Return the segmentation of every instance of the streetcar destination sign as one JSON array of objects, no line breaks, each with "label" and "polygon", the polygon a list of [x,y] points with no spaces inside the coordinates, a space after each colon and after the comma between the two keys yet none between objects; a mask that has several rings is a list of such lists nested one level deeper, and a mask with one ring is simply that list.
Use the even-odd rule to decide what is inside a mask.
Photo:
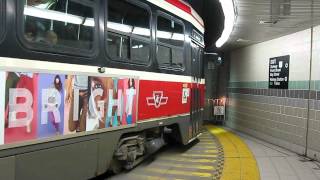
[{"label": "streetcar destination sign", "polygon": [[290,56],[288,55],[286,56],[285,56],[270,58],[269,65],[269,88],[272,89],[288,89],[289,79],[289,66]]}]

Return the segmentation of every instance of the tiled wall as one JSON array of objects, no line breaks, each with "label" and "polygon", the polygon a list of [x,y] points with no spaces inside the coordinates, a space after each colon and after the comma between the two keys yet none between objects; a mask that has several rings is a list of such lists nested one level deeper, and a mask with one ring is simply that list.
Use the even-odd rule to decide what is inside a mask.
[{"label": "tiled wall", "polygon": [[[230,127],[239,130],[303,155],[307,151],[308,156],[320,160],[320,27],[315,27],[313,33],[314,38],[311,42],[311,35],[312,31],[309,29],[276,39],[236,50],[231,53],[230,80],[228,87],[228,96],[227,119],[226,124]],[[290,73],[289,90],[268,89],[268,67],[270,58],[284,55],[290,55]],[[311,47],[313,47],[313,51],[311,55]],[[312,63],[309,62],[312,56]]]},{"label": "tiled wall", "polygon": [[305,149],[304,147],[306,143],[306,134],[308,107],[308,103],[309,91],[305,90],[281,90],[258,88],[229,88],[229,105],[227,109],[227,118],[228,116],[227,125],[230,127],[246,132],[259,138],[264,139],[270,142],[295,151],[295,152],[303,154]]}]

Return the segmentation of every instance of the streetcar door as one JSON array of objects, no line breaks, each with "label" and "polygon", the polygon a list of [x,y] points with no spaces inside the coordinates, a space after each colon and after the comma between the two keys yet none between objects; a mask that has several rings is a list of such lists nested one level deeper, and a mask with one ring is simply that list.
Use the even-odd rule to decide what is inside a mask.
[{"label": "streetcar door", "polygon": [[193,42],[191,44],[192,51],[191,60],[191,74],[192,78],[191,93],[190,92],[191,98],[191,111],[190,109],[191,117],[191,122],[189,132],[192,136],[192,138],[196,137],[200,132],[200,126],[202,125],[201,108],[201,96],[200,92],[201,72],[201,64],[203,50],[202,49],[199,45]]}]

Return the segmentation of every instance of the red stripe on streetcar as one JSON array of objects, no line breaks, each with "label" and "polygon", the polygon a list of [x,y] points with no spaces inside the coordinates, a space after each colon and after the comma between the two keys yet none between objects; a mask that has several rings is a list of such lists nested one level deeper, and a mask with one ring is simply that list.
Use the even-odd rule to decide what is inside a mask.
[{"label": "red stripe on streetcar", "polygon": [[179,0],[166,0],[167,2],[173,5],[186,12],[192,15],[191,8],[191,7],[184,3]]},{"label": "red stripe on streetcar", "polygon": [[202,26],[204,26],[202,22],[197,18],[194,15],[192,11],[192,8],[190,7],[191,6],[185,3],[180,0],[167,0],[165,1],[175,6],[180,9],[189,14]]}]

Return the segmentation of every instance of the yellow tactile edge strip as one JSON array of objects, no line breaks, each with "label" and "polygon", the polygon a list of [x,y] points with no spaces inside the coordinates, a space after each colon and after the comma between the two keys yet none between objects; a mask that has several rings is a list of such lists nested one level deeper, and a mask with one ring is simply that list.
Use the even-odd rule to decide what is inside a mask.
[{"label": "yellow tactile edge strip", "polygon": [[224,156],[224,164],[222,173],[221,180],[259,180],[260,176],[259,169],[256,160],[254,156],[248,147],[241,138],[231,132],[224,129],[213,126],[208,125],[207,128],[210,133],[216,136],[223,148]]}]

